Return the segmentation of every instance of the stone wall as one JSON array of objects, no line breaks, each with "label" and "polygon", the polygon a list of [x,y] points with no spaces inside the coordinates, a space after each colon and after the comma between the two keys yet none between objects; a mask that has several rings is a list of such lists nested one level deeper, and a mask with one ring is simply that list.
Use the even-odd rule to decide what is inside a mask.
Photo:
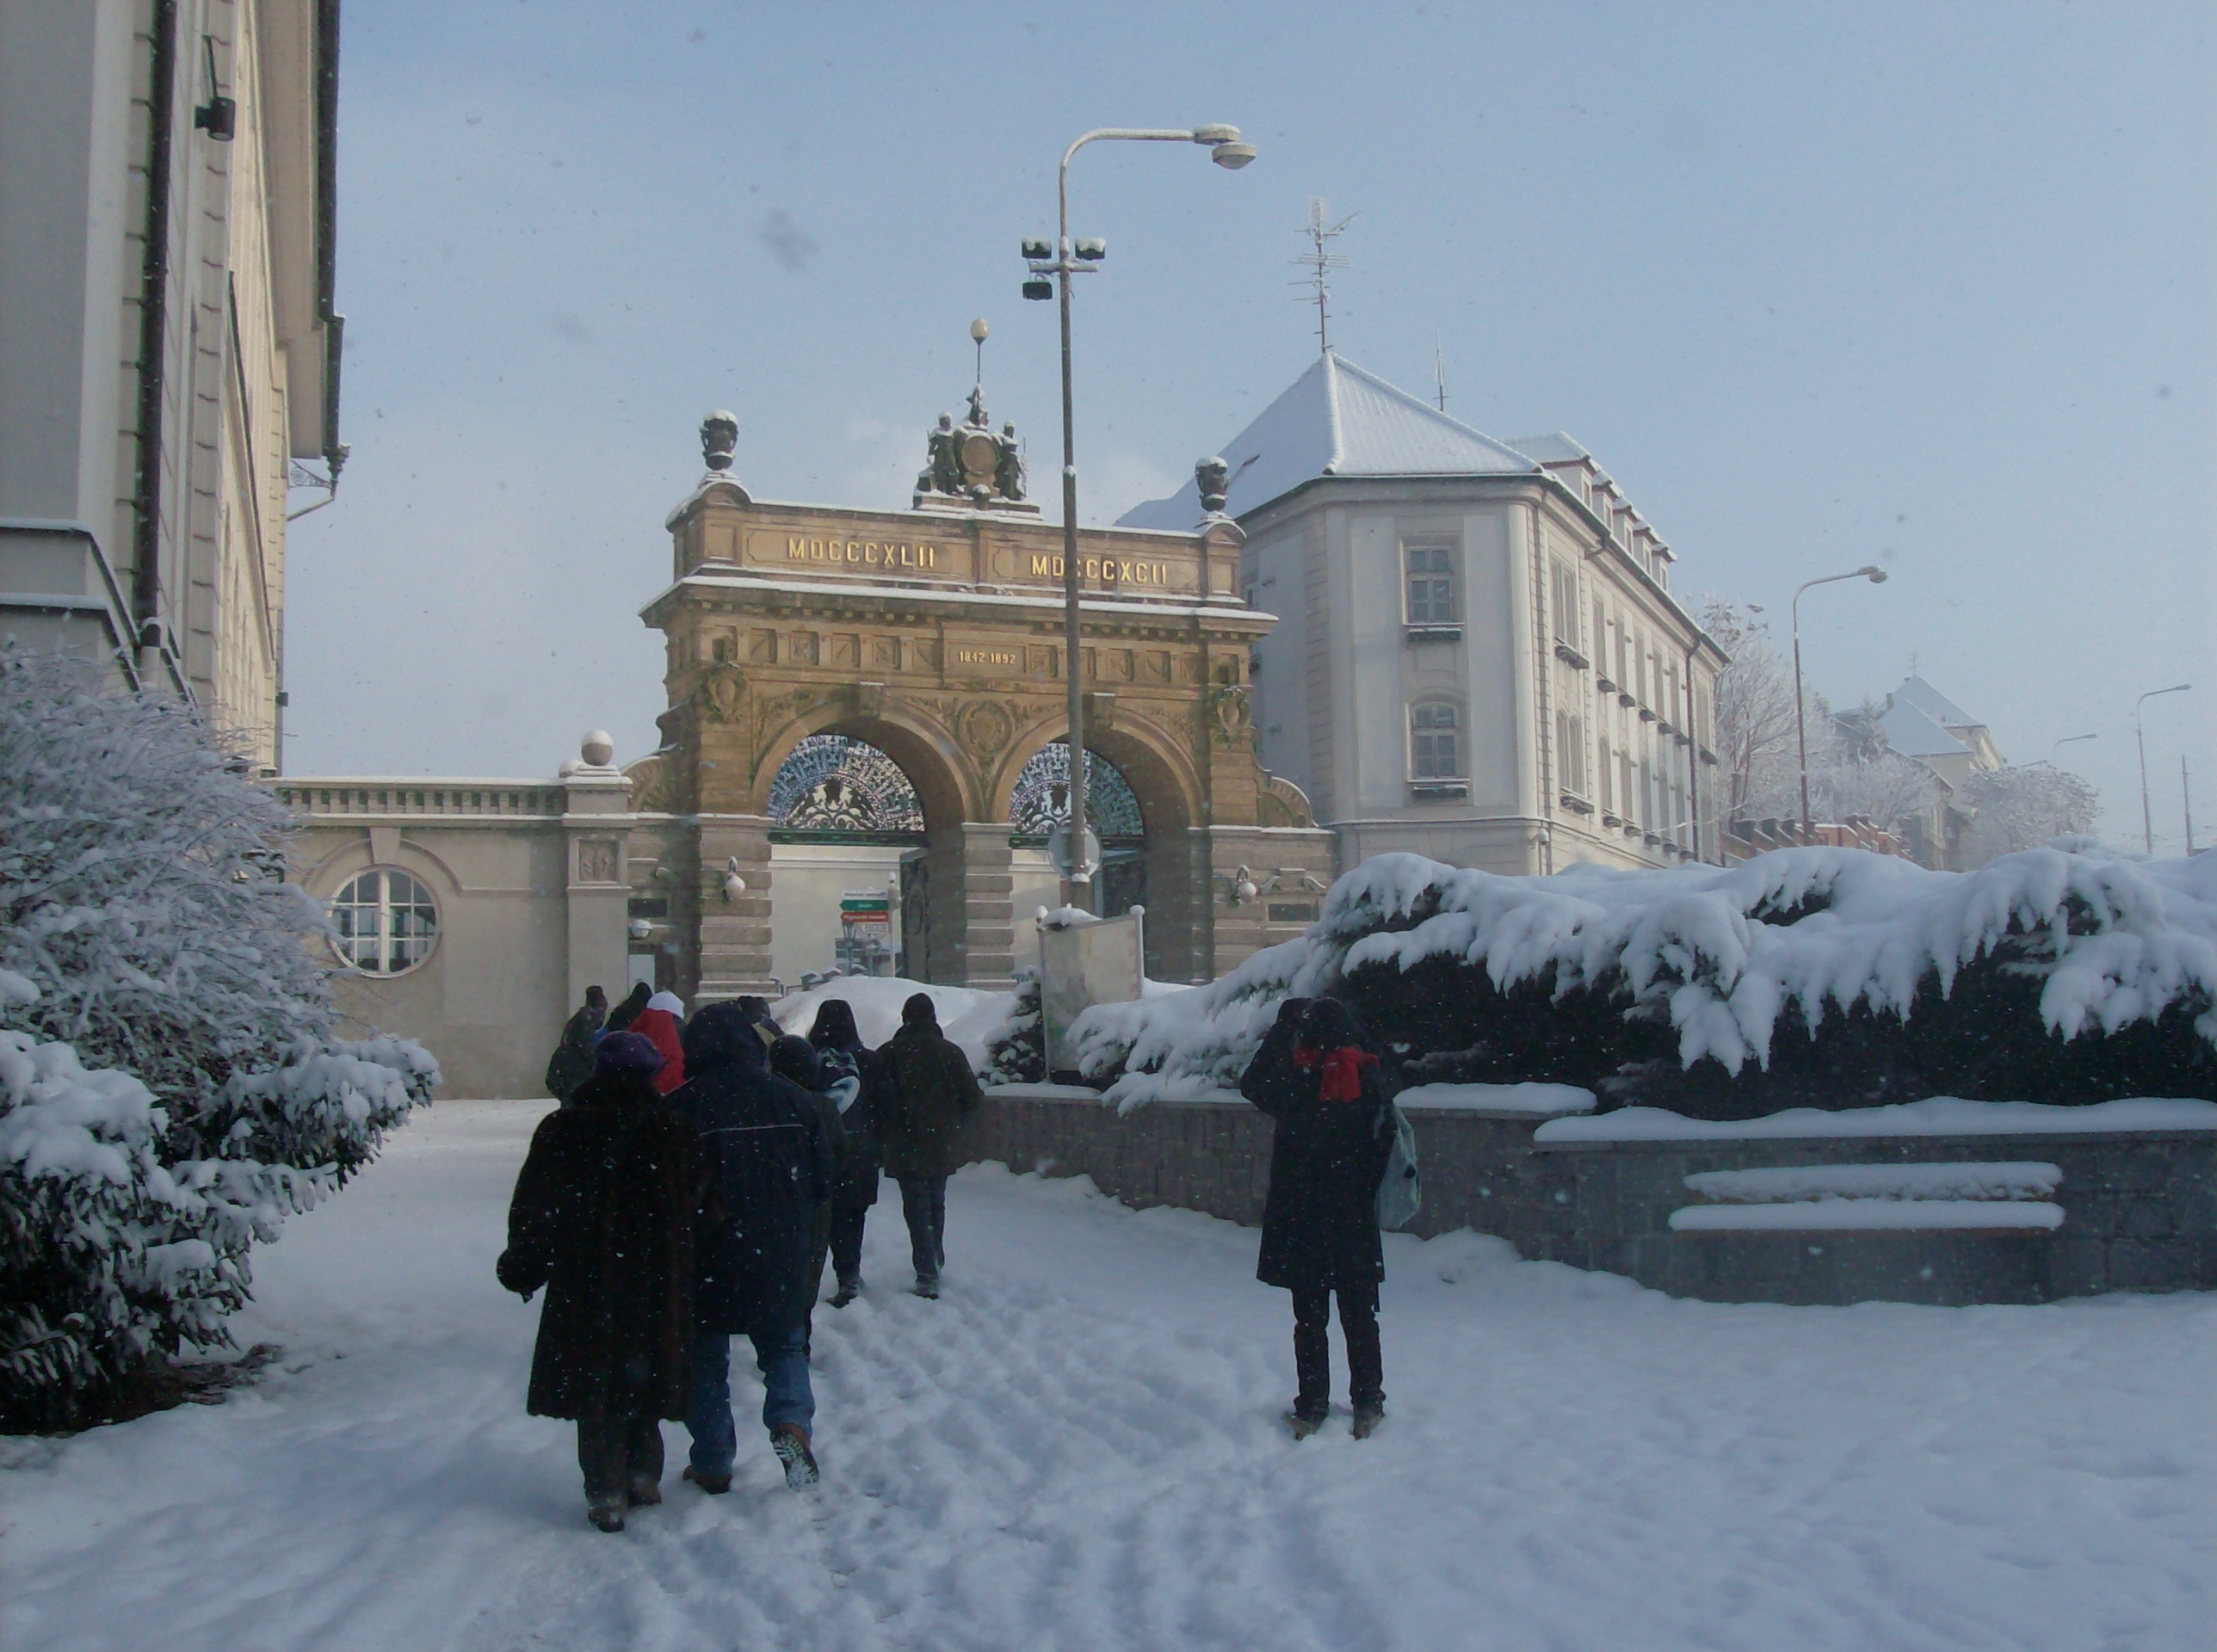
[{"label": "stone wall", "polygon": [[[2121,1289],[2217,1288],[2217,1132],[2199,1131],[1536,1144],[1536,1115],[1429,1108],[1411,1110],[1423,1178],[1423,1208],[1408,1231],[1424,1237],[1467,1227],[1509,1239],[1524,1256],[1620,1273],[1669,1293],[1718,1300],[1815,1304],[1880,1300],[1932,1303],[2036,1302]],[[972,1154],[1022,1173],[1090,1176],[1103,1193],[1137,1207],[1174,1205],[1251,1226],[1259,1223],[1269,1180],[1272,1121],[1243,1102],[1154,1103],[1124,1116],[1084,1088],[1040,1084],[993,1089],[972,1124]],[[1829,1164],[1900,1164],[2024,1160],[2057,1164],[2064,1225],[2053,1233],[1967,1230],[1688,1233],[1669,1229],[1670,1212],[1697,1202],[1683,1179],[1703,1171]]]}]

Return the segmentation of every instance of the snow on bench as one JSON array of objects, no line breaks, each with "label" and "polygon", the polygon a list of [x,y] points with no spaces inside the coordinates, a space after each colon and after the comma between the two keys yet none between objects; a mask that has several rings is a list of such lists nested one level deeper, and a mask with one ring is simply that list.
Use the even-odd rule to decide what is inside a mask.
[{"label": "snow on bench", "polygon": [[2050,1162],[2022,1162],[1800,1166],[1697,1173],[1683,1178],[1686,1187],[1714,1203],[1763,1204],[1831,1199],[2017,1201],[2043,1199],[2052,1195],[2063,1179],[2060,1168]]},{"label": "snow on bench", "polygon": [[2062,1207],[2047,1200],[2063,1180],[2060,1166],[2039,1162],[1899,1164],[1809,1165],[1692,1174],[1683,1178],[1686,1187],[1714,1203],[1673,1211],[1668,1224],[1675,1232],[1824,1231],[1933,1230],[2053,1230],[2065,1220]]},{"label": "snow on bench", "polygon": [[2064,1210],[2054,1203],[1990,1199],[1961,1200],[1829,1198],[1785,1203],[1695,1205],[1672,1211],[1668,1226],[1677,1232],[1896,1230],[2053,1230],[2064,1224]]},{"label": "snow on bench", "polygon": [[1590,1089],[1565,1084],[1538,1082],[1502,1084],[1439,1082],[1411,1087],[1400,1091],[1395,1099],[1404,1109],[1461,1110],[1547,1117],[1591,1113],[1596,1105],[1596,1095]]},{"label": "snow on bench", "polygon": [[1696,1119],[1654,1107],[1630,1107],[1587,1118],[1560,1118],[1542,1124],[1534,1136],[1538,1145],[1627,1142],[1733,1142],[1765,1139],[2026,1134],[2042,1135],[2150,1131],[2217,1131],[2217,1101],[2183,1098],[2132,1098],[2082,1106],[1975,1100],[1942,1096],[1910,1103],[1841,1110],[1798,1108],[1738,1122]]}]

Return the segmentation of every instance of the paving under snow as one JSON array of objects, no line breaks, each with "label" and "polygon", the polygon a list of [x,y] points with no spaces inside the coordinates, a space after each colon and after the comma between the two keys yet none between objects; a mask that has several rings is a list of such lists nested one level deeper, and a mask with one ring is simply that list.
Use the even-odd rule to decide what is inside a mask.
[{"label": "paving under snow", "polygon": [[0,1440],[0,1646],[39,1649],[1749,1649],[2207,1648],[2217,1564],[2217,1299],[2113,1298],[2033,1309],[1729,1307],[1673,1301],[1611,1278],[1514,1261],[1493,1240],[1389,1236],[1384,1322],[1391,1421],[1368,1443],[1333,1428],[1296,1446],[1277,1424],[1291,1384],[1288,1298],[1252,1281],[1254,1233],[1183,1211],[1128,1211],[1076,1184],[969,1169],[950,1190],[948,1297],[934,1305],[909,1298],[895,1193],[871,1225],[866,1302],[817,1320],[822,1489],[796,1497],[757,1450],[718,1501],[675,1483],[684,1433],[671,1424],[670,1501],[612,1538],[585,1526],[569,1427],[522,1415],[535,1314],[493,1283],[506,1197],[539,1105],[445,1102],[410,1125],[363,1180],[257,1254],[262,1297],[239,1328],[287,1352],[253,1390],[66,1441]]}]

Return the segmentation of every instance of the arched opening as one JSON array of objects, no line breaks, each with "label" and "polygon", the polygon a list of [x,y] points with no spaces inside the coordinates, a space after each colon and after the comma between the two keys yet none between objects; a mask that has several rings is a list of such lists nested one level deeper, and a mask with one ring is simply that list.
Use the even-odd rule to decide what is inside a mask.
[{"label": "arched opening", "polygon": [[769,821],[775,913],[771,931],[771,973],[789,986],[828,971],[879,976],[908,973],[929,979],[923,942],[929,933],[924,866],[929,840],[923,797],[907,771],[880,746],[848,733],[826,732],[803,737],[787,753],[771,777],[764,811]]},{"label": "arched opening", "polygon": [[[1147,901],[1147,822],[1139,798],[1121,767],[1096,748],[1088,748],[1085,756],[1088,828],[1101,841],[1102,866],[1096,890],[1096,909],[1103,917],[1118,915]],[[1014,849],[1045,851],[1051,834],[1067,826],[1070,816],[1070,756],[1067,738],[1057,738],[1042,746],[1019,769],[1011,789],[1008,815]]]}]

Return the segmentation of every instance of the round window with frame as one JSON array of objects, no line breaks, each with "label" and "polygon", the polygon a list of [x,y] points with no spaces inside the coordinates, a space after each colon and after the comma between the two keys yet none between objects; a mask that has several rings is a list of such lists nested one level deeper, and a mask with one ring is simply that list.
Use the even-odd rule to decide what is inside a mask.
[{"label": "round window with frame", "polygon": [[398,868],[373,868],[352,878],[331,901],[334,948],[343,961],[364,974],[389,977],[409,972],[428,959],[438,933],[438,910],[430,890],[423,881]]}]

